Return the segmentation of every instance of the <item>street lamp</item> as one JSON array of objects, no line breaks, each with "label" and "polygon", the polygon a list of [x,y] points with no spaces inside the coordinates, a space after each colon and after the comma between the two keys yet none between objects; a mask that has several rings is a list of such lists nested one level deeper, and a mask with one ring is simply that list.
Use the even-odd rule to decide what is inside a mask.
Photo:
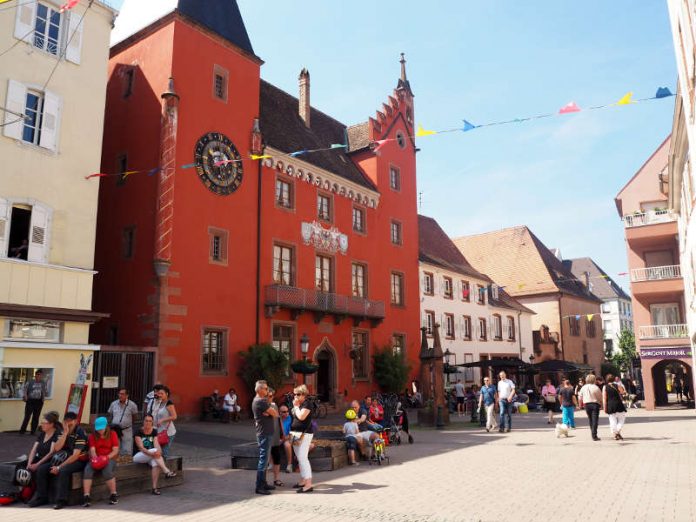
[{"label": "street lamp", "polygon": [[301,352],[303,356],[303,359],[306,360],[309,349],[309,343],[310,341],[306,333],[304,333],[301,338],[300,341],[300,346]]},{"label": "street lamp", "polygon": [[444,360],[444,371],[447,376],[447,382],[449,385],[450,381],[450,376],[449,378],[450,370],[450,360],[452,355],[452,351],[451,353],[448,347],[443,354]]}]

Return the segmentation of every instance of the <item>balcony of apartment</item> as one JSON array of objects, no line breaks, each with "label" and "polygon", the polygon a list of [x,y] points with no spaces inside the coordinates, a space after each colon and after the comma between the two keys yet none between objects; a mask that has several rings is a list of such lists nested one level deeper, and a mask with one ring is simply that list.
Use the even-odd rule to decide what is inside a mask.
[{"label": "balcony of apartment", "polygon": [[688,324],[666,324],[664,325],[658,325],[640,326],[638,329],[638,338],[642,341],[657,341],[651,344],[659,345],[659,341],[666,340],[671,341],[675,339],[681,339],[688,338]]},{"label": "balcony of apartment", "polygon": [[678,293],[683,292],[684,288],[680,265],[667,265],[654,267],[638,268],[631,270],[631,290],[634,296],[639,297],[647,297]]},{"label": "balcony of apartment", "polygon": [[385,302],[333,293],[322,292],[314,289],[307,289],[281,285],[270,285],[265,287],[265,298],[266,316],[271,317],[281,309],[290,310],[293,319],[305,312],[311,312],[314,316],[314,321],[318,324],[326,315],[332,315],[336,324],[340,324],[343,319],[352,318],[356,326],[363,321],[370,321],[373,327],[377,325],[385,318]]},{"label": "balcony of apartment", "polygon": [[624,224],[626,231],[626,240],[632,243],[649,243],[664,240],[673,239],[677,232],[677,214],[669,210],[651,210],[629,215],[623,217]]}]

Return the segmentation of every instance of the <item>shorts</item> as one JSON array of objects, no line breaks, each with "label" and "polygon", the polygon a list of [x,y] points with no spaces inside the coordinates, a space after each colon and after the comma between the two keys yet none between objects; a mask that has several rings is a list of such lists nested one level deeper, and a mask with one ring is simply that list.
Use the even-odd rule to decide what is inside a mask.
[{"label": "shorts", "polygon": [[108,465],[104,468],[100,470],[94,470],[89,461],[83,471],[83,479],[88,480],[92,479],[95,472],[100,473],[104,480],[109,480],[115,477],[115,470],[117,463],[113,460],[109,460]]},{"label": "shorts", "polygon": [[456,397],[457,403],[458,404],[464,404],[465,400],[465,397]]},{"label": "shorts", "polygon": [[358,443],[356,437],[357,436],[347,436],[346,439],[346,446],[348,450],[354,450],[358,449]]},{"label": "shorts", "polygon": [[365,443],[369,443],[371,437],[374,432],[368,431],[362,431],[364,432],[360,432],[358,435]]},{"label": "shorts", "polygon": [[556,409],[556,404],[557,403],[553,402],[544,401],[543,409],[546,411],[555,411]]},{"label": "shorts", "polygon": [[270,451],[272,463],[275,465],[280,465],[281,463],[281,453],[282,444],[280,445],[271,447]]}]

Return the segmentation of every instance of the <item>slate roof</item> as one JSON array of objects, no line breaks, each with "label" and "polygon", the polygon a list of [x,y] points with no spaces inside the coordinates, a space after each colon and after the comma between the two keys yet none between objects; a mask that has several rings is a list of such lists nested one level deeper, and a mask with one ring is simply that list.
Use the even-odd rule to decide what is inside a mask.
[{"label": "slate roof", "polygon": [[454,244],[464,253],[475,268],[488,274],[497,282],[505,287],[507,292],[514,297],[528,296],[547,293],[560,292],[600,303],[598,298],[588,291],[584,286],[542,242],[525,226],[519,226],[482,234],[462,237],[454,239]]},{"label": "slate roof", "polygon": [[589,272],[590,280],[592,287],[592,293],[603,300],[608,300],[621,299],[630,300],[631,297],[589,257],[575,259],[564,260],[563,263],[581,282],[585,282],[585,272]]},{"label": "slate roof", "polygon": [[243,50],[253,55],[255,55],[236,0],[179,0],[177,8],[178,12],[192,19],[221,36]]},{"label": "slate roof", "polygon": [[[345,144],[347,137],[347,126],[314,108],[311,108],[309,129],[299,115],[299,99],[261,79],[260,92],[260,128],[267,145],[286,153],[302,150],[316,149],[329,147],[333,144]],[[375,186],[352,161],[345,149],[335,149],[328,151],[312,153],[300,156],[302,160],[333,173],[371,190],[377,190]]]},{"label": "slate roof", "polygon": [[[435,219],[420,214],[418,218],[419,228],[419,261],[435,265],[462,275],[473,277],[489,283],[495,282],[485,274],[478,271],[473,267],[440,226]],[[498,299],[493,299],[489,291],[489,303],[493,306],[516,309],[530,313],[535,312],[525,307],[514,299],[503,289],[499,288]]]}]

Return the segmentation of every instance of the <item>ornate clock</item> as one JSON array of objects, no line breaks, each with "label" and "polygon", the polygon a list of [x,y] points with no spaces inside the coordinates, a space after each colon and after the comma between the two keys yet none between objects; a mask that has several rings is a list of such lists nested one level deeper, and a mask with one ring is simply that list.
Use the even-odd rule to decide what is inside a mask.
[{"label": "ornate clock", "polygon": [[196,144],[194,155],[197,174],[205,186],[213,192],[219,195],[229,195],[238,189],[241,184],[243,176],[243,166],[239,152],[229,138],[222,134],[214,132],[210,132],[201,137]]}]

